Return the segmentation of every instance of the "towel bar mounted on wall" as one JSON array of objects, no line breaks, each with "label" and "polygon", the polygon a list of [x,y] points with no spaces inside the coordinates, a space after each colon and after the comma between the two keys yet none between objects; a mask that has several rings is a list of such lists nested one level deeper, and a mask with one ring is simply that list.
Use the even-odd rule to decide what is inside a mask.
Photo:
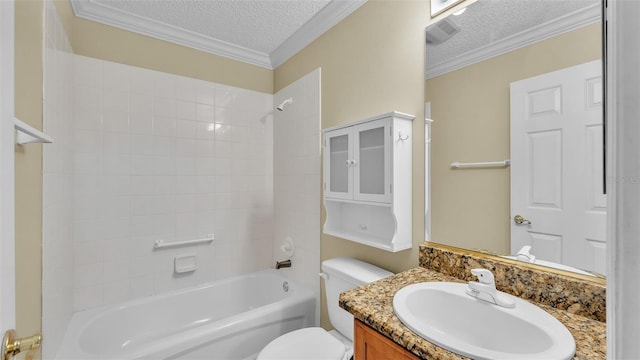
[{"label": "towel bar mounted on wall", "polygon": [[451,169],[468,168],[479,168],[502,167],[506,167],[510,166],[510,160],[502,160],[504,161],[486,162],[475,162],[465,163],[455,162],[451,163]]},{"label": "towel bar mounted on wall", "polygon": [[51,136],[47,135],[31,126],[16,118],[14,118],[14,127],[17,133],[16,142],[18,145],[22,145],[32,143],[53,143],[53,139]]}]

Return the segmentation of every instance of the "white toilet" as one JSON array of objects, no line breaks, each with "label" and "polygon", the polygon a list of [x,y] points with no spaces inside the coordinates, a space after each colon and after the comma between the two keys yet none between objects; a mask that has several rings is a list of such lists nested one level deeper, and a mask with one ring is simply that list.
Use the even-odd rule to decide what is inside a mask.
[{"label": "white toilet", "polygon": [[367,263],[352,258],[333,258],[323,262],[321,275],[325,280],[325,291],[329,316],[331,323],[335,329],[328,332],[320,327],[303,328],[283,335],[270,342],[258,355],[257,360],[280,360],[285,359],[306,360],[349,360],[353,354],[353,333],[354,319],[351,314],[339,307],[339,297],[340,293],[391,275],[392,273]]}]

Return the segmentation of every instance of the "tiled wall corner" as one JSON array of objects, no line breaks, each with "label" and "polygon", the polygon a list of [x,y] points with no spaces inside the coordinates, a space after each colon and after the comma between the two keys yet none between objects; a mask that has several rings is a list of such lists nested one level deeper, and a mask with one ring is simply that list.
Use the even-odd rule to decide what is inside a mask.
[{"label": "tiled wall corner", "polygon": [[320,173],[321,166],[320,153],[320,69],[317,69],[278,92],[275,96],[275,104],[279,104],[284,100],[291,97],[294,102],[285,106],[284,111],[274,111],[274,211],[275,215],[273,257],[277,260],[284,260],[288,257],[279,248],[287,237],[294,239],[295,251],[291,268],[281,270],[287,277],[316,292],[317,304],[316,320],[319,325],[320,281],[318,274],[320,267]]},{"label": "tiled wall corner", "polygon": [[535,268],[526,264],[521,265],[512,260],[502,260],[496,257],[482,255],[463,250],[426,242],[420,245],[419,256],[419,266],[467,281],[476,281],[470,270],[474,268],[484,268],[494,272],[496,287],[500,290],[531,301],[547,305],[602,322],[606,322],[606,286],[595,280],[587,280],[584,275],[571,276]]},{"label": "tiled wall corner", "polygon": [[72,216],[72,167],[71,163],[73,115],[73,51],[56,11],[55,7],[51,1],[44,1],[45,20],[44,27],[43,71],[44,77],[43,102],[44,107],[43,130],[54,138],[54,143],[43,145],[43,227],[42,242],[43,250],[42,299],[42,330],[46,337],[46,341],[43,345],[43,359],[54,358],[73,311],[73,250],[73,243],[70,225]]}]

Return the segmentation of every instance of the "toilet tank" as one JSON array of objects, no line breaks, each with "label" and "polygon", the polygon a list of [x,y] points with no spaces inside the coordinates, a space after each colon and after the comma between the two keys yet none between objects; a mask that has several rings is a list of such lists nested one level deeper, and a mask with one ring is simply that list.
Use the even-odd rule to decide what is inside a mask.
[{"label": "toilet tank", "polygon": [[394,274],[368,263],[358,260],[350,258],[334,258],[326,260],[322,263],[322,270],[325,275],[325,290],[329,317],[332,325],[336,330],[353,342],[353,325],[354,318],[350,313],[339,307],[339,295],[343,292],[370,283]]}]

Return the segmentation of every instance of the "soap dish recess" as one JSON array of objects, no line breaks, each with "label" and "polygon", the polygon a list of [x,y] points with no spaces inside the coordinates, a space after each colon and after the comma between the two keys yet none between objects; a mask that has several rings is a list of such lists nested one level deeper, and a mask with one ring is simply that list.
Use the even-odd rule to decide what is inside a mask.
[{"label": "soap dish recess", "polygon": [[174,257],[174,268],[176,273],[183,273],[194,272],[197,268],[196,254],[188,254],[186,255],[182,255]]}]

